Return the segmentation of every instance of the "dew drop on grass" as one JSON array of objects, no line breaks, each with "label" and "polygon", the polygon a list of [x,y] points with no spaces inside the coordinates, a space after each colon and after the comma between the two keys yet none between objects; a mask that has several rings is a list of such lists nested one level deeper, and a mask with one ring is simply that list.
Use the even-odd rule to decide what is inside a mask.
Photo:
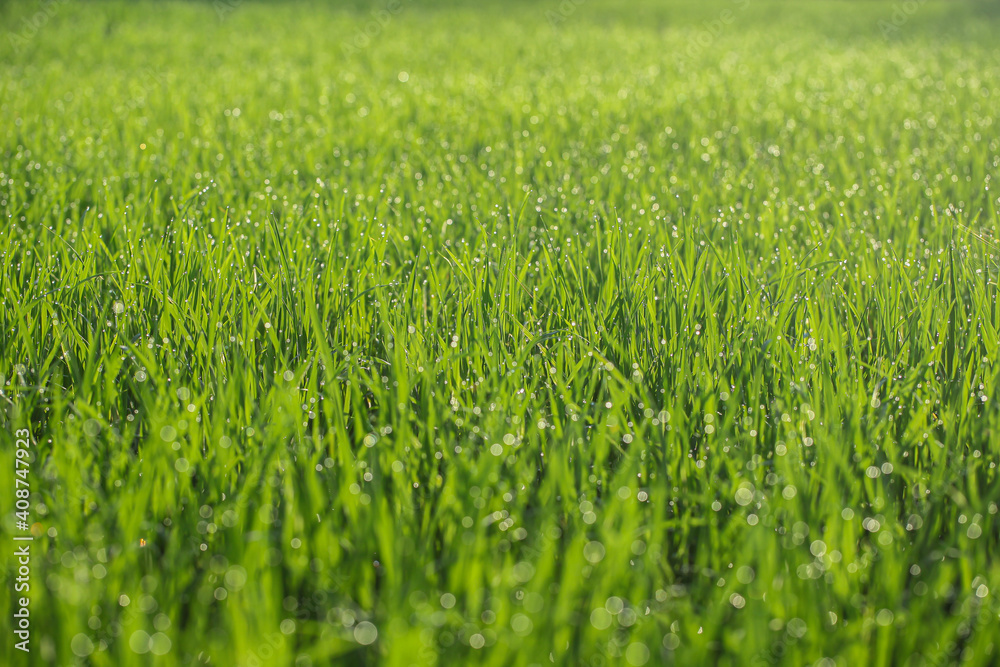
[{"label": "dew drop on grass", "polygon": [[876,616],[876,621],[879,625],[884,627],[892,624],[894,619],[894,615],[892,611],[888,609],[881,609]]},{"label": "dew drop on grass", "polygon": [[511,619],[511,627],[515,633],[521,636],[525,636],[531,633],[533,629],[533,624],[530,618],[524,614],[515,614]]},{"label": "dew drop on grass", "polygon": [[650,652],[647,646],[641,642],[633,642],[626,648],[625,656],[628,663],[634,667],[641,667],[647,664],[650,658]]},{"label": "dew drop on grass", "polygon": [[802,638],[807,633],[808,627],[805,621],[800,618],[793,618],[786,624],[786,630],[789,635],[797,639]]},{"label": "dew drop on grass", "polygon": [[589,541],[584,547],[584,556],[587,561],[593,564],[599,563],[604,558],[606,551],[604,546],[601,542],[595,541]]},{"label": "dew drop on grass", "polygon": [[610,627],[613,619],[611,614],[604,608],[598,607],[591,612],[590,619],[591,624],[595,629],[604,630]]},{"label": "dew drop on grass", "polygon": [[515,580],[520,583],[526,583],[534,576],[535,570],[533,565],[527,561],[521,561],[512,567],[512,574]]},{"label": "dew drop on grass", "polygon": [[140,654],[144,654],[150,651],[151,638],[149,634],[143,630],[137,630],[129,637],[129,646],[133,652]]},{"label": "dew drop on grass", "polygon": [[91,639],[87,635],[80,633],[73,637],[70,644],[70,648],[74,654],[80,657],[86,657],[92,654],[94,650],[94,645]]},{"label": "dew drop on grass", "polygon": [[227,570],[224,578],[226,584],[229,589],[235,592],[241,590],[246,583],[248,577],[247,572],[242,566],[234,565]]},{"label": "dew drop on grass", "polygon": [[355,626],[353,633],[355,639],[359,644],[366,645],[370,645],[377,639],[378,633],[376,626],[368,621],[362,621]]}]

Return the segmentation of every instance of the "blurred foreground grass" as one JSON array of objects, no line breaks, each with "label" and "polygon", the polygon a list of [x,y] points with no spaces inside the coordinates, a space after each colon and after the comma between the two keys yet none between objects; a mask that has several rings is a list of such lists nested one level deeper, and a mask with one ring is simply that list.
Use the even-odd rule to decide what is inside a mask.
[{"label": "blurred foreground grass", "polygon": [[[996,295],[1000,85],[999,19],[987,4],[955,2],[490,3],[413,2],[339,5],[221,2],[5,2],[0,18],[0,303],[3,467],[13,486],[15,428],[33,432],[32,663],[111,665],[710,664],[996,664],[998,628],[998,307]],[[13,548],[4,548],[0,610],[9,623],[15,605]],[[13,492],[0,499],[5,534],[16,535]],[[5,639],[0,663],[25,661]]]}]

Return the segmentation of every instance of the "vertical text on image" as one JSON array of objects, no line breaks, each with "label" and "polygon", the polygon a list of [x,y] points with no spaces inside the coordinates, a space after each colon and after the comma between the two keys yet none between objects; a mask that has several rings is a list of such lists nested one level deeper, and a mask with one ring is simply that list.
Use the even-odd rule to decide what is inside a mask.
[{"label": "vertical text on image", "polygon": [[13,538],[15,542],[14,554],[17,571],[14,579],[15,601],[12,627],[14,631],[16,649],[26,652],[30,652],[30,613],[29,609],[31,544],[32,540],[30,514],[30,432],[26,429],[20,429],[15,432],[16,440],[14,477],[15,525],[20,534],[16,534]]}]

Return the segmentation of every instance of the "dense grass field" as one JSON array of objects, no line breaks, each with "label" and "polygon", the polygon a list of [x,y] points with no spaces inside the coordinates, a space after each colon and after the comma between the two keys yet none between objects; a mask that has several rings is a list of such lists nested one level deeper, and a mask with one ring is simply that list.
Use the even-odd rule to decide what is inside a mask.
[{"label": "dense grass field", "polygon": [[[997,249],[1000,165],[1000,15],[992,5],[958,0],[667,3],[594,0],[468,3],[410,0],[344,5],[250,2],[10,2],[0,2],[0,367],[3,556],[0,663],[75,665],[822,665],[992,665],[1000,661],[1000,570]],[[30,654],[17,650],[15,612],[30,596]],[[16,592],[17,548],[30,543],[30,592]],[[30,506],[26,530],[14,504],[22,488]]]}]

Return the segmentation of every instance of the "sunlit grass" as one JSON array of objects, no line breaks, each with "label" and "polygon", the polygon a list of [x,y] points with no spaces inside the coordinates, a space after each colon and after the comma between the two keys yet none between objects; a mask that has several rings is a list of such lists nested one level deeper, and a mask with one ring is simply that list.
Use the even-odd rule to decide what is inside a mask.
[{"label": "sunlit grass", "polygon": [[[998,622],[998,420],[997,188],[1000,166],[1000,25],[984,4],[926,1],[889,33],[893,2],[563,3],[494,3],[483,7],[413,0],[388,12],[292,3],[57,3],[32,37],[0,41],[0,354],[5,471],[14,470],[13,429],[30,428],[37,443],[31,485],[42,536],[35,541],[31,596],[35,664],[418,665],[996,664]],[[19,34],[35,6],[0,3],[0,22]],[[3,493],[4,533],[15,534],[12,494]],[[13,561],[5,548],[3,586],[12,591]],[[23,659],[5,639],[0,663]],[[14,594],[0,598],[0,612],[11,619]]]}]

